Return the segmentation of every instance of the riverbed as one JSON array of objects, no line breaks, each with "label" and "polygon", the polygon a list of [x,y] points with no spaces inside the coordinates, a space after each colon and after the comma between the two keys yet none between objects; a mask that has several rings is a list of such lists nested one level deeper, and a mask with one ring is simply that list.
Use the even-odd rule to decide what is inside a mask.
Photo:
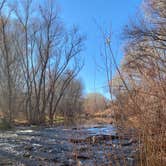
[{"label": "riverbed", "polygon": [[136,164],[135,156],[137,155],[136,146],[137,148],[137,142],[128,137],[120,137],[120,134],[117,133],[116,127],[111,124],[93,124],[89,125],[83,124],[85,125],[78,125],[69,127],[60,125],[61,126],[50,127],[22,126],[16,127],[12,130],[8,131],[0,132],[0,166],[5,165],[36,166],[77,166],[107,166],[114,165],[135,166]]}]

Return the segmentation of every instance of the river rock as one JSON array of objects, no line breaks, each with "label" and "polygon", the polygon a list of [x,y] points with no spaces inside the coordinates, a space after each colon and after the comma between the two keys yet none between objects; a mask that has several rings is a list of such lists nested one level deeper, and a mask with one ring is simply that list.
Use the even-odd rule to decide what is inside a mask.
[{"label": "river rock", "polygon": [[89,154],[85,153],[81,153],[77,155],[77,159],[83,160],[90,159],[90,158]]},{"label": "river rock", "polygon": [[31,156],[29,152],[25,152],[23,155],[23,157],[30,158],[30,156]]},{"label": "river rock", "polygon": [[28,145],[24,147],[25,150],[32,151],[33,147],[34,146]]},{"label": "river rock", "polygon": [[70,139],[70,142],[75,143],[88,143],[92,144],[99,143],[102,141],[110,141],[108,140],[118,139],[118,136],[114,135],[93,135],[95,136],[90,136],[85,138],[79,139],[73,139],[75,138]]},{"label": "river rock", "polygon": [[129,146],[134,143],[136,143],[136,140],[131,139],[129,140],[124,141],[126,140],[124,140],[121,144],[121,146]]},{"label": "river rock", "polygon": [[91,154],[87,152],[73,152],[72,155],[73,158],[77,160],[79,159],[82,160],[86,160],[92,158],[92,154]]},{"label": "river rock", "polygon": [[86,145],[81,145],[76,149],[80,152],[83,152],[89,149],[90,148]]}]

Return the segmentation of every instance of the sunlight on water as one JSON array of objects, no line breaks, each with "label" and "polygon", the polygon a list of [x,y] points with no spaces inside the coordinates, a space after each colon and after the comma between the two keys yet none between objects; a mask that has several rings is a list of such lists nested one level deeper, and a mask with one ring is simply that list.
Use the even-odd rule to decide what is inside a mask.
[{"label": "sunlight on water", "polygon": [[19,130],[16,132],[21,133],[31,133],[35,131],[33,130],[27,129],[29,130]]},{"label": "sunlight on water", "polygon": [[17,134],[13,133],[0,133],[0,138],[14,138],[18,136]]},{"label": "sunlight on water", "polygon": [[100,134],[111,135],[115,135],[116,133],[115,129],[112,125],[108,125],[108,126],[99,127],[95,127],[89,128],[86,130],[90,133],[89,134],[97,135]]}]

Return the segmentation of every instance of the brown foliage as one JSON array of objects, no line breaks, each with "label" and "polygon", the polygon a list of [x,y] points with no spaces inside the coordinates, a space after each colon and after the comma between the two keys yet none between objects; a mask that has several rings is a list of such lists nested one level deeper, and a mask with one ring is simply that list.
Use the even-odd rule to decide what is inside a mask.
[{"label": "brown foliage", "polygon": [[137,23],[132,23],[131,26],[126,27],[124,32],[124,36],[126,40],[125,57],[121,67],[116,77],[113,81],[114,89],[113,91],[116,98],[113,105],[114,110],[117,118],[123,125],[128,124],[131,126],[137,127],[139,129],[140,139],[141,144],[142,142],[141,155],[141,165],[158,166],[156,165],[163,166],[166,164],[166,94],[166,23],[166,6],[166,1],[154,0],[146,1],[146,9],[148,9],[145,14],[148,14],[148,17],[142,18],[137,21]]},{"label": "brown foliage", "polygon": [[98,93],[91,93],[87,95],[84,100],[84,108],[85,112],[92,114],[97,112],[99,111],[103,111],[105,110],[107,106],[107,102],[105,97],[102,95]]}]

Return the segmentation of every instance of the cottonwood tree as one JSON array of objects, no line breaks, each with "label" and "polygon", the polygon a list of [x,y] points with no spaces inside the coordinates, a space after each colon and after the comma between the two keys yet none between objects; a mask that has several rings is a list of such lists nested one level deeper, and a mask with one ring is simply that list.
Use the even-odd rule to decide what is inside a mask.
[{"label": "cottonwood tree", "polygon": [[7,119],[11,122],[13,118],[15,110],[16,110],[16,100],[18,96],[19,88],[21,81],[20,60],[20,56],[18,56],[14,46],[16,44],[14,39],[16,38],[14,26],[12,26],[16,23],[12,20],[10,20],[10,10],[8,14],[4,14],[2,9],[4,4],[5,6],[7,1],[3,1],[0,6],[1,11],[0,12],[0,62],[0,78],[1,76],[0,83],[0,92],[1,104],[1,108],[5,115]]},{"label": "cottonwood tree", "polygon": [[71,119],[75,117],[80,114],[83,110],[83,95],[82,97],[83,92],[83,88],[82,84],[80,80],[75,79],[71,81],[66,89],[65,88],[64,94],[61,99],[60,103],[57,109],[58,109],[59,113],[63,115],[66,119]]},{"label": "cottonwood tree", "polygon": [[[136,24],[132,25],[132,26],[125,29],[126,38],[130,40],[126,48],[126,62],[124,66],[126,67],[126,71],[130,77],[136,82],[135,85],[140,88],[136,90],[144,95],[149,97],[154,98],[154,102],[164,101],[166,96],[165,82],[166,74],[165,76],[166,70],[166,63],[165,59],[166,59],[165,53],[166,43],[166,32],[165,12],[162,7],[166,4],[162,1],[148,1],[149,8],[150,12],[148,20],[142,20]],[[162,110],[158,109],[158,116],[161,117],[160,113],[164,111],[162,108],[164,105],[162,104],[161,108]],[[161,123],[160,117],[159,120]],[[153,14],[153,19],[152,17]]]},{"label": "cottonwood tree", "polygon": [[[21,51],[23,60],[22,60],[24,68],[26,84],[27,93],[26,102],[27,102],[28,116],[32,124],[33,123],[45,122],[45,113],[47,105],[49,108],[49,113],[50,123],[52,123],[55,112],[64,90],[65,90],[72,79],[77,75],[81,68],[81,66],[78,60],[77,56],[82,49],[82,44],[83,38],[81,37],[76,29],[74,29],[70,32],[65,31],[62,24],[59,20],[57,12],[51,0],[50,2],[39,6],[38,10],[33,14],[34,18],[31,17],[30,12],[31,14],[30,6],[32,2],[27,0],[22,6],[24,13],[19,14],[19,8],[13,8],[18,21],[22,26],[24,30],[23,40],[24,44]],[[60,77],[66,73],[70,66],[73,66],[73,72],[68,75],[65,80],[61,89],[61,92],[56,101],[56,103],[54,99],[56,94],[55,87],[58,83]],[[34,22],[38,19],[37,23]]]},{"label": "cottonwood tree", "polygon": [[[70,83],[83,67],[79,54],[82,50],[83,42],[83,38],[78,32],[77,28],[74,28],[70,31],[65,30],[64,26],[59,18],[57,9],[53,1],[46,1],[41,4],[30,0],[24,1],[13,1],[15,2],[8,1],[7,11],[5,11],[8,15],[4,17],[1,11],[1,24],[0,28],[1,32],[0,36],[2,40],[0,44],[1,72],[3,86],[1,86],[1,93],[6,85],[6,105],[10,121],[12,118],[12,114],[14,107],[15,92],[19,92],[20,96],[19,104],[23,103],[22,108],[26,113],[27,120],[31,123],[44,123],[47,112],[49,115],[50,123],[53,123],[53,119],[60,101],[65,91]],[[0,8],[2,8],[5,1],[0,4]],[[62,85],[59,87],[59,82]],[[57,94],[57,87],[59,91]]]},{"label": "cottonwood tree", "polygon": [[85,112],[92,114],[98,111],[104,111],[105,108],[106,110],[107,105],[107,101],[105,97],[102,95],[98,93],[91,93],[87,95],[84,100],[84,108]]},{"label": "cottonwood tree", "polygon": [[[140,100],[140,102],[145,101],[150,98],[147,97],[154,98],[154,100],[164,100],[166,95],[165,90],[165,40],[166,36],[165,35],[166,30],[164,24],[165,26],[165,13],[163,8],[166,4],[162,1],[153,0],[149,1],[146,1],[146,7],[144,4],[144,8],[146,8],[146,17],[137,19],[137,22],[132,22],[130,26],[125,27],[124,34],[124,38],[127,39],[126,46],[124,50],[125,52],[125,58],[121,66],[117,68],[117,76],[113,79],[114,85],[116,79],[118,84],[119,81],[121,88],[112,87],[116,90],[116,96],[125,96],[129,99],[130,103],[128,107],[132,108],[131,110],[135,111],[135,113],[140,113],[146,108],[140,108],[145,105],[136,104]],[[143,94],[142,99],[138,97],[141,92],[142,96]],[[161,117],[160,112],[157,111],[159,115],[157,116]],[[134,110],[131,103],[136,107]],[[119,103],[124,103],[124,99]],[[153,101],[148,104],[152,105]],[[124,107],[125,103],[121,106]],[[158,101],[154,101],[155,103]]]}]

